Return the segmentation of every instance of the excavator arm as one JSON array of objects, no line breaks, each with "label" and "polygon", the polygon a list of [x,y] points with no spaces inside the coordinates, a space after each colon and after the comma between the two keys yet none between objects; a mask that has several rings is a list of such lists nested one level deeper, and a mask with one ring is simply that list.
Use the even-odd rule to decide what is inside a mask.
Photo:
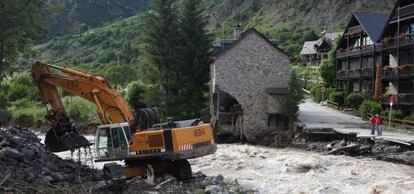
[{"label": "excavator arm", "polygon": [[[73,128],[65,111],[57,88],[59,87],[75,96],[79,96],[95,104],[97,108],[100,119],[103,124],[129,122],[132,126],[134,123],[134,116],[127,104],[120,94],[108,84],[104,78],[85,72],[65,67],[59,67],[45,64],[37,61],[32,67],[32,76],[39,89],[40,98],[45,105],[50,105],[50,109],[45,117],[52,123],[52,128],[47,134],[45,142],[47,148],[52,151],[63,151],[80,147],[84,147],[88,144],[82,138],[77,131]],[[55,69],[60,73],[53,73],[51,68]],[[78,145],[71,145],[73,144],[80,144]]]}]

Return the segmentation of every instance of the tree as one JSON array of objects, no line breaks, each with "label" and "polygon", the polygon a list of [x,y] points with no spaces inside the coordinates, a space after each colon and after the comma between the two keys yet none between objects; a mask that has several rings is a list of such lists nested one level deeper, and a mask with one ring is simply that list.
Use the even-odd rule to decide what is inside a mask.
[{"label": "tree", "polygon": [[304,97],[303,90],[302,91],[303,86],[303,82],[299,79],[294,70],[293,72],[292,70],[291,75],[289,82],[289,93],[286,100],[286,103],[283,103],[283,109],[284,111],[287,115],[289,119],[289,128],[292,129],[293,127],[293,122],[296,121],[297,117],[297,113],[299,109],[299,104]]},{"label": "tree", "polygon": [[336,84],[336,75],[335,62],[334,64],[336,50],[334,49],[332,49],[328,54],[328,59],[324,59],[321,61],[320,72],[322,78],[326,86],[331,88],[336,87],[335,82]]},{"label": "tree", "polygon": [[108,79],[109,83],[112,85],[123,88],[125,88],[130,81],[135,81],[139,79],[138,75],[138,71],[135,69],[137,68],[132,65],[122,64],[118,65],[110,65],[104,68],[102,73],[105,78]]},{"label": "tree", "polygon": [[180,32],[182,39],[179,52],[180,66],[180,77],[184,107],[186,117],[195,117],[200,116],[207,106],[207,98],[209,75],[209,70],[210,58],[212,54],[212,39],[210,35],[207,31],[208,18],[205,14],[204,7],[201,0],[184,0],[181,7],[182,7],[179,18]]},{"label": "tree", "polygon": [[136,81],[135,81],[128,84],[126,94],[126,99],[129,105],[134,109],[139,109],[147,107],[147,105],[145,102],[145,96],[147,93],[148,87],[146,87],[143,83]]},{"label": "tree", "polygon": [[353,82],[351,80],[347,80],[346,82],[345,89],[344,97],[346,97],[351,94],[354,90],[353,86]]},{"label": "tree", "polygon": [[150,9],[146,18],[145,28],[143,41],[145,45],[144,59],[147,66],[145,73],[148,79],[151,80],[153,85],[157,85],[159,87],[154,89],[162,91],[161,100],[158,105],[160,112],[162,116],[169,115],[173,115],[178,118],[181,116],[176,113],[182,112],[180,105],[182,101],[180,98],[180,90],[178,68],[178,46],[179,42],[178,31],[177,16],[174,7],[175,0],[153,0],[150,5]]},{"label": "tree", "polygon": [[19,54],[28,49],[33,40],[39,38],[41,30],[43,31],[38,12],[45,2],[41,0],[1,0],[0,3],[0,77],[4,74],[10,64],[14,64]]}]

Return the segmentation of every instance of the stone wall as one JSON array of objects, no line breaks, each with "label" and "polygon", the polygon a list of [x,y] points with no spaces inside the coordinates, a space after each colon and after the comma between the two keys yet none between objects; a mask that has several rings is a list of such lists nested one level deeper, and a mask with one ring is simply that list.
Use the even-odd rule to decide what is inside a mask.
[{"label": "stone wall", "polygon": [[[243,131],[248,141],[253,142],[257,141],[257,138],[271,129],[267,128],[268,113],[281,113],[281,110],[277,110],[281,106],[277,104],[283,103],[282,96],[271,96],[266,92],[266,88],[279,87],[288,87],[290,71],[290,61],[288,56],[273,46],[253,30],[244,33],[239,41],[231,48],[218,55],[211,67],[211,76],[212,90],[215,86],[233,96],[242,105],[243,113]],[[274,107],[276,110],[270,110],[269,107]]]}]

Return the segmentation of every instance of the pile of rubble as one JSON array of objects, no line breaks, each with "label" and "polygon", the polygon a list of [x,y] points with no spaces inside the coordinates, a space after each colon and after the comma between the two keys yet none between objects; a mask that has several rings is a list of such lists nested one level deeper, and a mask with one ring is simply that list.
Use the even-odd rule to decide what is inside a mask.
[{"label": "pile of rubble", "polygon": [[300,146],[310,151],[315,151],[328,154],[336,155],[359,156],[363,156],[386,161],[397,163],[410,165],[414,165],[414,148],[400,144],[390,142],[382,140],[359,139],[353,141],[339,140],[325,141],[321,141],[307,142],[305,146],[302,145]]},{"label": "pile of rubble", "polygon": [[36,135],[27,129],[23,128],[0,128],[0,193],[105,193],[117,193],[119,192],[128,193],[208,193],[212,194],[219,193],[251,193],[250,191],[243,188],[236,182],[230,182],[224,181],[224,177],[220,175],[211,177],[206,176],[200,172],[194,174],[192,179],[182,182],[170,175],[161,176],[150,180],[144,179],[137,177],[127,181],[127,185],[123,191],[113,191],[106,185],[101,176],[102,172],[85,165],[85,161],[80,161],[81,156],[75,156],[76,160],[70,159],[63,159],[52,153],[44,149],[44,145],[40,143],[41,141]]},{"label": "pile of rubble", "polygon": [[45,150],[44,145],[40,143],[40,139],[33,133],[26,129],[18,128],[8,128],[10,129],[0,128],[0,168],[2,173],[0,175],[0,192],[43,192],[54,189],[62,191],[66,188],[75,186],[82,187],[88,183],[100,181],[102,180],[100,171],[81,164],[72,160],[65,160]]},{"label": "pile of rubble", "polygon": [[[227,181],[222,175],[212,176],[207,176],[200,172],[194,173],[192,179],[181,182],[174,177],[168,174],[157,178],[151,184],[151,181],[145,180],[139,178],[133,179],[129,181],[128,186],[124,191],[124,193],[137,193],[137,191],[141,191],[138,193],[149,194],[167,193],[182,194],[194,193],[217,194],[227,193],[230,194],[243,194],[254,193],[255,191],[242,187],[237,181]],[[106,191],[102,192],[96,191],[98,193],[107,193]]]}]

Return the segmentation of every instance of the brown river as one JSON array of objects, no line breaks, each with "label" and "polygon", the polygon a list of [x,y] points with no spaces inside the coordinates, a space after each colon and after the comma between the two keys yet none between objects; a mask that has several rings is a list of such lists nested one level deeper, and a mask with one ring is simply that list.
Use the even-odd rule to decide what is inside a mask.
[{"label": "brown river", "polygon": [[[221,174],[228,180],[237,180],[241,185],[255,190],[259,193],[284,194],[292,193],[303,194],[372,194],[376,193],[387,194],[414,194],[414,167],[375,160],[367,158],[357,158],[344,156],[324,155],[317,153],[290,148],[284,149],[277,149],[258,146],[235,144],[223,144],[218,146],[217,153],[200,158],[190,160],[194,172],[200,171],[208,175],[216,175]],[[103,168],[103,163],[95,163],[85,159],[82,153],[80,158],[87,164],[99,168]],[[63,158],[71,158],[71,152],[61,152],[56,154]],[[88,139],[93,141],[93,136],[89,136]],[[74,158],[78,157],[74,153]]]}]

